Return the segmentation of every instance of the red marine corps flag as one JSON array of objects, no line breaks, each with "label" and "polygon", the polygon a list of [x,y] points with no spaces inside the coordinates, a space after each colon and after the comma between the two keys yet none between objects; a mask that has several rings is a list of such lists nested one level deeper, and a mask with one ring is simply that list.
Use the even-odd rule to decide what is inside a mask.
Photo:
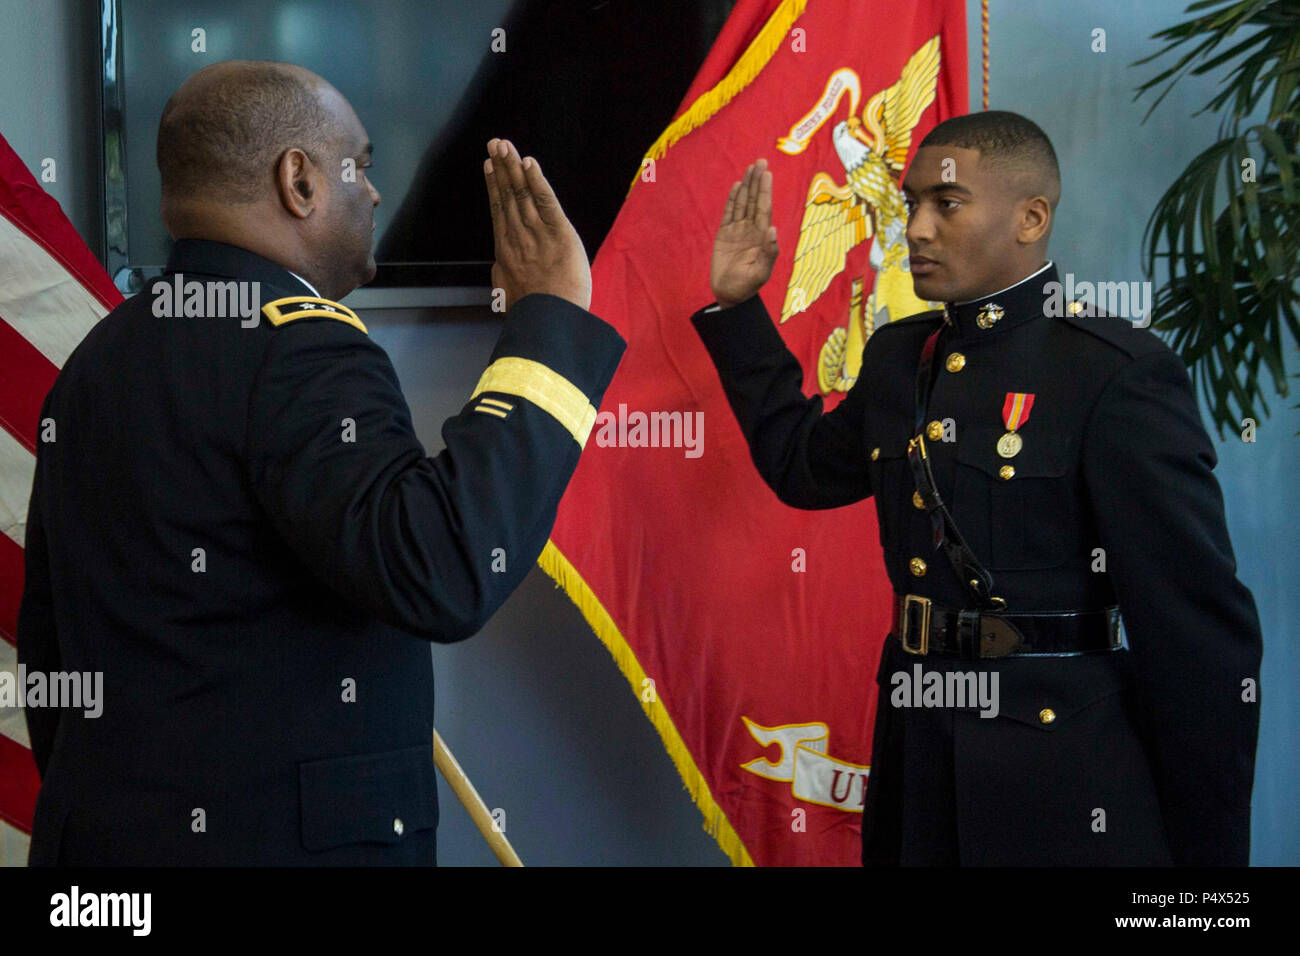
[{"label": "red marine corps flag", "polygon": [[906,164],[928,129],[968,109],[965,0],[918,0],[905,4],[851,0],[740,0],[670,126],[648,152],[620,215],[595,260],[593,310],[622,332],[630,345],[562,505],[541,564],[568,592],[619,663],[705,817],[705,826],[735,863],[851,865],[860,861],[860,819],[870,766],[876,671],[892,593],[884,571],[873,502],[822,512],[801,512],[782,505],[758,476],[707,353],[690,324],[691,314],[711,301],[708,264],[728,189],[755,157],[767,157],[774,177],[774,211],[782,253],[762,297],[784,340],[805,368],[805,389],[833,408],[857,378],[863,343],[882,323],[931,308],[912,294],[900,185]]},{"label": "red marine corps flag", "polygon": [[39,780],[29,746],[25,718],[19,702],[26,699],[16,662],[17,619],[24,585],[24,529],[42,423],[38,422],[41,405],[64,361],[94,323],[123,300],[110,280],[55,201],[47,195],[8,144],[0,137],[0,865],[26,865],[28,843]]}]

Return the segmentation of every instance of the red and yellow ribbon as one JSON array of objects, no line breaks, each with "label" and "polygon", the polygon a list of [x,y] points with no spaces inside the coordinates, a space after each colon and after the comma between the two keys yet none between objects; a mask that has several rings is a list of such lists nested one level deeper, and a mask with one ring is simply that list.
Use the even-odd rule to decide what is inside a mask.
[{"label": "red and yellow ribbon", "polygon": [[1007,392],[1002,413],[1008,431],[1015,431],[1028,419],[1035,397],[1034,393],[1021,393]]}]

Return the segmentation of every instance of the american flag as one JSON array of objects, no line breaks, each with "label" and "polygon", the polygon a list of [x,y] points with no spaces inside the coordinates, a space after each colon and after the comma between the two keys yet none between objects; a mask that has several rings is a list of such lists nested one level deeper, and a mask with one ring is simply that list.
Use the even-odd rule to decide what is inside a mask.
[{"label": "american flag", "polygon": [[[48,196],[6,141],[0,136],[0,672],[7,671],[17,686],[16,636],[17,621],[24,580],[24,536],[36,457],[40,407],[62,364],[95,322],[123,299],[54,199]],[[0,706],[0,865],[25,865],[39,779],[29,746],[24,714],[20,708]]]}]

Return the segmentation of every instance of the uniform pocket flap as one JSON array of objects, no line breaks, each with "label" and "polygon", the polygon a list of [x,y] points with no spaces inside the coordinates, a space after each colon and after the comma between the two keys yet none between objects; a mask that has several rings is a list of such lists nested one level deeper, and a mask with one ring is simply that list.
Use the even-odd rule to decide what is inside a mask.
[{"label": "uniform pocket flap", "polygon": [[319,851],[349,844],[368,842],[390,844],[401,842],[407,835],[436,826],[437,821],[435,772],[431,744],[381,753],[365,754],[300,763],[301,840],[308,851]]},{"label": "uniform pocket flap", "polygon": [[1127,684],[1120,657],[1127,651],[1105,651],[1060,658],[1009,658],[992,668],[998,673],[998,715],[1051,732],[1067,725],[1072,718],[1101,701],[1124,691]]}]

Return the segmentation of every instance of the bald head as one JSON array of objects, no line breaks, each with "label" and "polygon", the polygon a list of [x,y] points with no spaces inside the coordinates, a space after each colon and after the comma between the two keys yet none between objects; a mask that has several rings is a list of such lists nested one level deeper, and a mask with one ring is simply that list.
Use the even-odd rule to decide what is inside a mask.
[{"label": "bald head", "polygon": [[262,61],[226,61],[197,70],[171,97],[163,110],[157,141],[157,160],[161,175],[163,202],[210,201],[239,204],[255,202],[273,193],[276,162],[288,148],[299,147],[321,165],[339,136],[334,116],[322,103],[322,96],[335,92],[323,78],[294,64]]},{"label": "bald head", "polygon": [[374,277],[376,266],[372,252],[375,207],[381,198],[367,176],[373,148],[356,113],[340,92],[316,74],[293,64],[257,61],[229,61],[210,65],[192,75],[168,101],[160,121],[157,156],[162,182],[161,216],[172,238],[212,240],[238,246],[271,260],[308,279],[325,297],[338,298]]}]

